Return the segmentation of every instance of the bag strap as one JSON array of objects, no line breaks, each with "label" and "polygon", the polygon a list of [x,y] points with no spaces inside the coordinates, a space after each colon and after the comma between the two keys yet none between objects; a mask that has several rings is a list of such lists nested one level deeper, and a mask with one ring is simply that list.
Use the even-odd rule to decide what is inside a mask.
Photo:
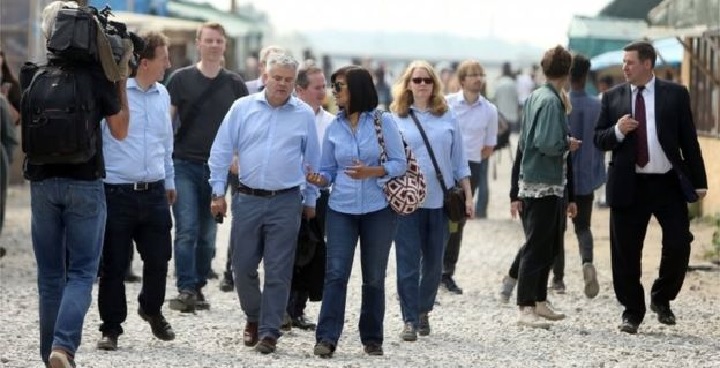
[{"label": "bag strap", "polygon": [[[226,76],[227,74],[224,69],[220,69],[220,72],[189,106],[180,117],[180,123],[175,139],[179,140],[187,133],[188,125],[198,116],[200,107],[201,107],[217,89],[221,82],[227,80]],[[209,92],[211,95],[206,96]]]},{"label": "bag strap", "polygon": [[436,172],[436,176],[439,181],[444,194],[447,194],[448,190],[444,182],[444,177],[437,162],[435,157],[434,152],[430,144],[427,136],[419,121],[415,115],[412,109],[410,109],[409,114],[414,122],[420,133],[424,142],[429,155]]},{"label": "bag strap", "polygon": [[384,164],[387,160],[387,153],[385,148],[384,137],[382,132],[382,128],[381,117],[382,112],[378,110],[375,110],[374,115],[374,125],[377,138],[380,148],[381,152],[380,153],[380,162]]}]

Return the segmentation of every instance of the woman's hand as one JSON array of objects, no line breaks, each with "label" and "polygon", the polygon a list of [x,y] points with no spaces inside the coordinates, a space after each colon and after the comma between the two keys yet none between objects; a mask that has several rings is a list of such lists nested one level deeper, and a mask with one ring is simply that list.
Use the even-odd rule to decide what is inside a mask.
[{"label": "woman's hand", "polygon": [[474,212],[475,208],[472,197],[468,198],[470,199],[466,199],[465,204],[465,212],[466,218],[473,219],[475,214]]},{"label": "woman's hand", "polygon": [[374,177],[379,177],[385,175],[385,171],[384,167],[380,166],[368,166],[356,159],[357,160],[353,160],[353,165],[346,167],[344,171],[346,175],[353,179],[357,180],[361,180]]},{"label": "woman's hand", "polygon": [[514,219],[518,217],[518,216],[522,214],[523,206],[523,205],[522,201],[517,200],[519,201],[515,201],[511,202],[511,209],[510,207],[511,217]]}]

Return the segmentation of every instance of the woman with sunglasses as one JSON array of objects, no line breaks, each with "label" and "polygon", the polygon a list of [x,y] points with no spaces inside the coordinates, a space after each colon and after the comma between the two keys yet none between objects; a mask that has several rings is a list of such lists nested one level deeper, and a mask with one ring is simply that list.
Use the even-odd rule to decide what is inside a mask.
[{"label": "woman with sunglasses", "polygon": [[341,111],[327,129],[323,142],[320,172],[307,173],[307,181],[321,188],[332,185],[326,221],[326,270],[322,303],[316,331],[316,343],[313,354],[326,358],[331,357],[337,346],[344,325],[347,284],[350,276],[356,244],[360,239],[360,258],[362,274],[362,300],[359,324],[360,337],[366,353],[370,355],[382,355],[385,302],[384,284],[389,253],[396,227],[398,215],[390,208],[382,190],[383,185],[388,179],[404,174],[407,165],[403,143],[396,124],[390,114],[381,114],[380,119],[387,160],[381,163],[381,150],[375,128],[378,99],[371,75],[365,68],[350,66],[337,70],[331,77],[334,97]]},{"label": "woman with sunglasses", "polygon": [[[390,108],[407,143],[416,156],[427,183],[427,198],[418,210],[399,219],[395,241],[397,268],[397,286],[404,325],[401,338],[406,341],[416,341],[418,334],[425,336],[430,334],[429,313],[433,307],[441,277],[444,248],[449,236],[448,218],[443,209],[444,192],[440,182],[441,176],[446,188],[452,188],[458,181],[464,190],[466,199],[465,210],[468,217],[473,215],[472,197],[469,178],[470,170],[465,156],[459,123],[451,112],[442,94],[442,85],[434,69],[425,61],[413,61],[393,88],[393,101]],[[430,143],[428,148],[422,132]]]}]

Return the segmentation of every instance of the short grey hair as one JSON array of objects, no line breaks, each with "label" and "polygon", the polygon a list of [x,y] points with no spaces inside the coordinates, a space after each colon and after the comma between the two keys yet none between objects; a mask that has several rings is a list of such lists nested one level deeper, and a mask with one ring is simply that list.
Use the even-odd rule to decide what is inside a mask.
[{"label": "short grey hair", "polygon": [[290,55],[283,53],[269,53],[265,68],[268,74],[270,70],[275,67],[281,67],[292,68],[297,73],[299,66],[299,62],[294,58]]},{"label": "short grey hair", "polygon": [[42,16],[42,24],[41,24],[43,35],[44,33],[45,38],[49,40],[53,33],[58,11],[64,7],[73,8],[78,8],[78,4],[74,1],[61,1],[57,0],[59,1],[54,1],[49,4],[43,9]]},{"label": "short grey hair", "polygon": [[262,64],[266,64],[268,60],[269,55],[273,53],[287,53],[285,49],[279,46],[275,45],[271,45],[264,47],[260,52],[258,56],[259,56],[259,63]]}]

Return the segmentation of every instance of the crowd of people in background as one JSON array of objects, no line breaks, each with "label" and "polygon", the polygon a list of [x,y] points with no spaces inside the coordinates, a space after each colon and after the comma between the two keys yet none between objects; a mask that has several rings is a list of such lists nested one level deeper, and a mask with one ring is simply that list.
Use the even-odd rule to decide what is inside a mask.
[{"label": "crowd of people in background", "polygon": [[[117,350],[128,311],[124,281],[136,247],[143,265],[137,312],[159,340],[173,340],[176,334],[163,313],[169,261],[174,258],[176,295],[167,300],[168,308],[185,314],[210,309],[207,287],[216,251],[217,224],[230,216],[231,236],[219,290],[236,292],[245,320],[243,344],[263,354],[275,353],[284,330],[315,330],[314,354],[327,359],[335,354],[345,323],[347,287],[357,246],[361,257],[362,291],[358,330],[365,354],[384,354],[385,279],[390,251],[395,246],[401,341],[413,341],[431,335],[431,317],[439,288],[457,296],[464,292],[454,279],[455,270],[462,265],[460,250],[467,221],[488,217],[488,165],[498,141],[500,120],[518,134],[509,203],[512,216],[521,218],[526,239],[500,288],[500,299],[506,303],[517,286],[518,325],[545,329],[566,316],[548,301],[548,290],[565,293],[563,234],[570,216],[577,236],[586,298],[594,298],[599,291],[590,227],[595,191],[606,182],[605,151],[612,151],[607,201],[611,209],[613,281],[617,297],[624,308],[620,330],[635,334],[646,313],[639,267],[644,232],[651,214],[659,218],[664,232],[660,277],[653,284],[651,308],[663,325],[677,323],[670,304],[681,288],[691,240],[684,202],[706,195],[707,183],[685,89],[653,76],[655,53],[650,44],[638,41],[625,48],[624,69],[627,83],[614,87],[612,79],[599,79],[600,99],[585,92],[590,72],[590,61],[559,46],[549,49],[529,73],[515,73],[508,62],[493,85],[494,96],[487,97],[488,77],[480,60],[466,60],[439,70],[423,59],[412,61],[396,79],[382,67],[342,66],[328,76],[311,60],[299,62],[280,45],[267,46],[258,53],[257,78],[248,80],[223,66],[227,38],[222,24],[206,22],[196,30],[197,62],[170,72],[166,37],[157,32],[146,33],[135,70],[121,69],[122,82],[110,83],[95,69],[93,86],[99,109],[94,118],[103,130],[97,154],[85,164],[26,164],[25,177],[31,182],[32,238],[38,270],[41,359],[50,367],[73,367],[94,280],[99,277],[98,303],[101,335],[95,347],[101,350]],[[4,180],[15,141],[12,133],[23,109],[17,82],[2,58],[0,171]],[[416,211],[402,215],[392,209],[383,188],[387,182],[407,172],[409,149],[424,176],[427,196]],[[464,218],[452,221],[444,209],[449,187],[464,193]],[[322,301],[316,325],[304,312],[308,301]],[[46,7],[43,31],[49,38],[57,5]],[[126,45],[121,65],[133,50]],[[261,261],[264,269],[262,287],[258,270]]]}]

